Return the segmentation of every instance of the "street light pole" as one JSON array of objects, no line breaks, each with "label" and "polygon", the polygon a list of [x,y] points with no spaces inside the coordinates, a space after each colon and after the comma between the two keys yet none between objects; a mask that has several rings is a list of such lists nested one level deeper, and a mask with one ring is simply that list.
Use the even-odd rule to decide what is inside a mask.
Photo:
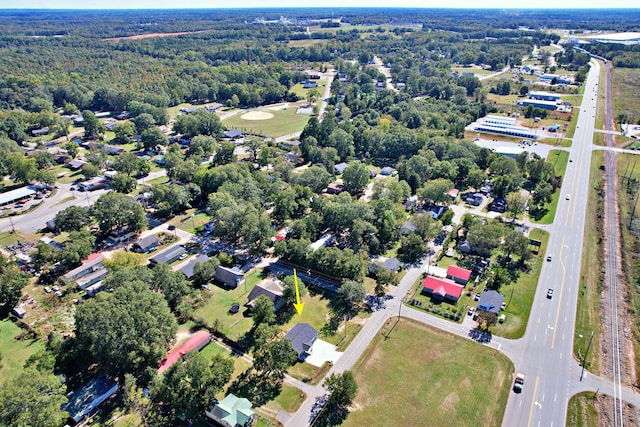
[{"label": "street light pole", "polygon": [[585,354],[583,358],[582,369],[580,379],[581,382],[582,380],[584,375],[586,360],[590,347],[591,346],[594,334],[594,331],[592,331],[590,338]]}]

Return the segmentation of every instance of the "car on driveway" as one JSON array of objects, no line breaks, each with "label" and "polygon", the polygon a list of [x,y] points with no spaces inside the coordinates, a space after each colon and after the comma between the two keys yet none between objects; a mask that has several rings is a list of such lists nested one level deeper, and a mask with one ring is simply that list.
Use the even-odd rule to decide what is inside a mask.
[{"label": "car on driveway", "polygon": [[553,289],[549,288],[551,289],[548,289],[547,294],[547,299],[552,299],[553,293]]},{"label": "car on driveway", "polygon": [[478,301],[479,300],[481,295],[479,294],[481,293],[476,293],[474,297],[474,301]]},{"label": "car on driveway", "polygon": [[472,316],[475,310],[475,307],[474,306],[470,306],[468,310],[467,315],[471,316],[471,314]]}]

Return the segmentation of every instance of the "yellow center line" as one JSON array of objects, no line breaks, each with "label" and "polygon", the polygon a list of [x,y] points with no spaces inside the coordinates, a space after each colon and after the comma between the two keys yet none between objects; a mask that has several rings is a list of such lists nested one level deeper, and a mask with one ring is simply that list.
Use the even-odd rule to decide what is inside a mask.
[{"label": "yellow center line", "polygon": [[565,278],[566,271],[565,266],[562,259],[562,254],[564,247],[564,241],[565,237],[563,237],[562,244],[559,255],[561,268],[562,268],[562,279],[560,285],[560,290],[558,298],[558,303],[553,333],[551,348],[554,349],[556,335],[560,309],[561,305]]},{"label": "yellow center line", "polygon": [[529,417],[528,421],[527,426],[530,426],[534,407],[535,405],[535,401],[537,390],[538,385],[539,377],[536,376],[536,381],[535,383],[533,397],[531,405]]}]

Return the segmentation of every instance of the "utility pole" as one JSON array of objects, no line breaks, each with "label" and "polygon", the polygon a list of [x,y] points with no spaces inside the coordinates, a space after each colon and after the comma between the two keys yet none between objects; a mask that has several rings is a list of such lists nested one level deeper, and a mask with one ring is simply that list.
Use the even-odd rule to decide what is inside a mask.
[{"label": "utility pole", "polygon": [[587,348],[585,354],[583,358],[582,369],[580,379],[581,382],[582,380],[584,375],[586,360],[592,341],[594,335],[594,331],[592,331]]},{"label": "utility pole", "polygon": [[11,233],[14,234],[15,234],[15,229],[14,224],[12,220],[12,218],[13,217],[9,216],[10,224],[11,222],[12,229]]}]

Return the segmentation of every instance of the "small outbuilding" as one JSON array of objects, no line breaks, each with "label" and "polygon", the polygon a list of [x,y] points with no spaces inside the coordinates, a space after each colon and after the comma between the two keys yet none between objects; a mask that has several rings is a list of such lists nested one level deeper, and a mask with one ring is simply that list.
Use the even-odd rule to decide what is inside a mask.
[{"label": "small outbuilding", "polygon": [[447,274],[446,278],[452,280],[456,283],[463,285],[463,286],[467,284],[470,278],[472,272],[471,271],[454,265],[450,265],[447,269]]},{"label": "small outbuilding", "polygon": [[347,168],[348,164],[344,162],[340,163],[339,163],[334,166],[334,170],[336,174],[341,175],[344,171]]},{"label": "small outbuilding", "polygon": [[91,380],[82,387],[68,395],[68,403],[62,406],[62,409],[68,412],[70,419],[77,423],[95,412],[102,403],[118,391],[117,383],[103,375],[99,375]]}]

